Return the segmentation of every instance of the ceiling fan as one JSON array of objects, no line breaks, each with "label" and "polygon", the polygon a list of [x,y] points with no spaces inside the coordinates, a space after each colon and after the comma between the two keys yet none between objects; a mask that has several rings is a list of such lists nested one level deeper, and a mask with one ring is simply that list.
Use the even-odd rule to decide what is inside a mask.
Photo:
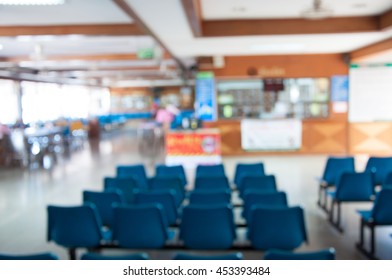
[{"label": "ceiling fan", "polygon": [[332,16],[333,12],[333,10],[323,5],[322,0],[314,0],[312,6],[309,8],[304,10],[301,14],[302,17],[306,19],[316,20],[319,19],[324,19],[329,17]]}]

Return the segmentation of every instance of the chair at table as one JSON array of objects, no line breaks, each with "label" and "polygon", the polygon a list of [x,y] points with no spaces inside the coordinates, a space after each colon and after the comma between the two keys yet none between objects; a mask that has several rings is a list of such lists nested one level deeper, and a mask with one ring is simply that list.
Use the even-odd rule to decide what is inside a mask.
[{"label": "chair at table", "polygon": [[192,205],[196,204],[203,205],[229,204],[231,203],[231,194],[229,190],[225,189],[211,189],[213,190],[205,189],[195,189],[195,190],[189,193],[189,204]]},{"label": "chair at table", "polygon": [[243,198],[246,191],[251,190],[253,190],[263,192],[276,192],[277,190],[276,180],[274,175],[267,175],[261,176],[251,175],[247,175],[243,177],[242,178],[241,183],[238,187],[240,197]]},{"label": "chair at table", "polygon": [[264,176],[265,174],[264,168],[264,164],[260,162],[258,163],[239,163],[236,165],[234,178],[234,182],[237,187],[241,184],[242,177],[247,176],[252,176],[250,175],[257,176]]},{"label": "chair at table", "polygon": [[1,254],[0,252],[0,260],[57,260],[59,259],[58,256],[50,252],[42,252],[44,253],[30,254],[23,255],[9,254]]},{"label": "chair at table", "polygon": [[303,242],[307,242],[307,234],[304,217],[304,212],[302,208],[298,206],[292,207],[267,207],[255,206],[251,212],[250,222],[248,226],[248,237],[253,248],[259,250],[281,249],[282,250],[293,250],[300,246]]},{"label": "chair at table", "polygon": [[185,191],[182,185],[181,179],[177,177],[163,176],[156,176],[150,179],[150,186],[151,190],[172,190],[175,192],[176,202],[176,207],[180,206],[183,201],[185,197]]},{"label": "chair at table", "polygon": [[239,252],[235,253],[232,253],[220,255],[200,255],[190,254],[180,253],[176,254],[173,258],[173,260],[243,260],[243,254]]},{"label": "chair at table", "polygon": [[206,190],[222,190],[220,189],[226,190],[230,190],[230,184],[228,178],[225,176],[197,176],[199,177],[195,177],[194,189],[197,190],[201,189]]},{"label": "chair at table", "polygon": [[102,224],[110,229],[112,227],[113,217],[113,204],[121,204],[126,202],[120,191],[113,189],[114,190],[104,192],[88,191],[83,191],[83,202],[89,202],[93,203],[96,207],[101,218]]},{"label": "chair at table", "polygon": [[111,237],[110,232],[101,230],[103,226],[97,209],[95,205],[91,203],[86,203],[79,206],[56,206],[50,205],[47,207],[48,215],[48,224],[47,241],[54,241],[55,243],[68,249],[69,253],[70,259],[76,259],[76,248],[96,248],[105,243],[110,242]]},{"label": "chair at table", "polygon": [[[331,198],[331,206],[329,212],[329,220],[335,228],[342,232],[344,231],[341,227],[341,204],[349,202],[369,202],[373,200],[373,183],[372,174],[367,172],[359,173],[354,172],[352,173],[343,173],[340,178],[339,182],[337,183],[336,190],[332,191],[332,190],[327,193]],[[337,208],[336,219],[335,218],[335,207]]]},{"label": "chair at table", "polygon": [[181,180],[183,188],[184,187],[188,184],[187,179],[184,167],[181,165],[167,166],[169,165],[157,165],[155,175],[158,176],[178,176]]},{"label": "chair at table", "polygon": [[135,195],[135,200],[136,204],[145,204],[158,203],[162,205],[165,214],[168,221],[169,225],[176,225],[178,217],[178,213],[176,203],[176,191],[168,189],[166,190],[151,190],[147,192],[137,192]]},{"label": "chair at table", "polygon": [[217,176],[221,176],[225,177],[226,176],[225,169],[223,164],[216,164],[212,165],[197,165],[195,173],[195,178],[198,177],[205,177],[210,176],[214,177]]},{"label": "chair at table", "polygon": [[148,254],[146,253],[135,253],[131,254],[115,255],[106,255],[94,253],[86,253],[82,255],[81,260],[149,260],[150,258]]},{"label": "chair at table", "polygon": [[156,249],[164,247],[167,240],[171,238],[168,231],[168,222],[164,214],[164,210],[161,204],[156,203],[154,204],[144,204],[124,206],[114,206],[113,238],[114,242],[121,248],[138,249]]},{"label": "chair at table", "polygon": [[355,172],[354,158],[350,156],[351,157],[329,157],[327,160],[322,177],[323,178],[318,178],[319,186],[318,199],[317,204],[325,211],[327,211],[327,190],[331,189],[331,187],[335,187],[339,180],[341,175],[346,172]]},{"label": "chair at table", "polygon": [[284,192],[265,193],[257,191],[250,190],[245,192],[244,199],[244,205],[242,215],[248,223],[250,223],[251,215],[252,208],[259,206],[263,206],[270,207],[268,206],[276,207],[274,206],[281,207],[286,207],[288,206],[286,193]]},{"label": "chair at table", "polygon": [[117,177],[105,177],[104,180],[104,190],[110,192],[116,191],[121,193],[125,201],[125,203],[132,204],[134,203],[135,197],[134,199],[134,194],[136,190],[139,190],[139,186],[137,182],[134,178],[130,177],[123,177],[125,178]]},{"label": "chair at table", "polygon": [[130,177],[135,179],[138,183],[138,187],[142,189],[148,189],[149,187],[149,182],[146,171],[144,165],[140,164],[136,164],[134,165],[120,165],[116,167],[116,177],[124,178],[128,178]]},{"label": "chair at table", "polygon": [[307,252],[296,252],[280,250],[270,250],[266,252],[264,256],[264,260],[335,260],[336,258],[336,252],[334,248],[327,248],[322,250]]},{"label": "chair at table", "polygon": [[374,186],[381,186],[386,180],[388,173],[392,172],[392,157],[369,157],[365,168],[365,172],[369,172],[373,173],[373,180]]},{"label": "chair at table", "polygon": [[[378,226],[392,226],[392,209],[391,205],[392,199],[392,189],[382,189],[377,195],[373,206],[371,210],[364,210],[358,211],[361,218],[360,229],[360,240],[357,244],[357,248],[368,257],[371,259],[376,259],[375,234],[375,228]],[[364,245],[364,233],[365,227],[369,228],[370,232],[370,250],[367,250]]]},{"label": "chair at table", "polygon": [[221,249],[229,249],[232,245],[236,237],[236,232],[234,223],[233,210],[229,205],[189,205],[183,208],[182,221],[180,225],[180,238],[184,243],[185,247],[189,249],[204,249],[208,250]]}]

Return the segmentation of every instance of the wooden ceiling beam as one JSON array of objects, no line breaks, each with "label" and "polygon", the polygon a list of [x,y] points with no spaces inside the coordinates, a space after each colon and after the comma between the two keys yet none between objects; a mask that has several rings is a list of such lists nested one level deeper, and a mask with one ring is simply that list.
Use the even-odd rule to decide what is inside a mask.
[{"label": "wooden ceiling beam", "polygon": [[351,52],[350,55],[350,59],[353,61],[358,61],[375,54],[384,52],[392,50],[392,38],[391,38],[375,43],[361,48]]},{"label": "wooden ceiling beam", "polygon": [[182,5],[184,9],[190,27],[195,37],[201,37],[202,35],[202,22],[201,9],[201,5],[200,0],[182,0]]},{"label": "wooden ceiling beam", "polygon": [[282,35],[305,34],[318,34],[341,33],[366,32],[379,31],[379,16],[366,16],[364,17],[349,17],[331,18],[319,20],[293,19],[273,19],[251,20],[209,20],[202,23],[203,36],[208,37],[233,36],[266,35]]},{"label": "wooden ceiling beam", "polygon": [[135,36],[146,35],[134,24],[88,24],[84,25],[62,25],[40,26],[42,25],[34,26],[0,26],[0,36],[23,36],[46,35],[85,35],[96,36],[100,35],[109,36]]},{"label": "wooden ceiling beam", "polygon": [[381,15],[380,16],[379,20],[380,24],[380,29],[383,30],[390,28],[392,28],[392,9],[386,12]]}]

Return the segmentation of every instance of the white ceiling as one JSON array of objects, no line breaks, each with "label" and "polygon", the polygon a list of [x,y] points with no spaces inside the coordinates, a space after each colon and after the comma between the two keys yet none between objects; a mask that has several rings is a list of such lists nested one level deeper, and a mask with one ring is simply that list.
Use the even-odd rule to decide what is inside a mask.
[{"label": "white ceiling", "polygon": [[[202,6],[202,17],[207,20],[232,19],[236,19],[245,18],[249,19],[270,18],[299,18],[302,11],[311,7],[314,0],[201,0]],[[322,0],[322,6],[334,10],[333,15],[341,17],[350,16],[356,16],[375,15],[392,8],[392,0]]]}]

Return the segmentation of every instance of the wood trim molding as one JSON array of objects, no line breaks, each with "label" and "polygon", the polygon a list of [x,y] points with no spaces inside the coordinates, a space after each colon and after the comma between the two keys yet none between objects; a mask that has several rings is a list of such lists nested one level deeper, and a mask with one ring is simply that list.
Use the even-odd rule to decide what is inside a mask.
[{"label": "wood trim molding", "polygon": [[391,50],[392,50],[392,38],[390,38],[379,42],[375,43],[364,47],[353,51],[350,53],[350,57],[352,61],[358,61],[372,55],[386,51]]},{"label": "wood trim molding", "polygon": [[253,20],[219,20],[203,21],[202,26],[203,32],[203,36],[207,37],[257,35],[277,35],[300,34],[317,34],[340,33],[366,32],[379,31],[379,18],[376,16],[370,16],[366,17],[351,17],[331,18],[320,20],[316,20],[312,21],[304,19],[275,19]]},{"label": "wood trim molding", "polygon": [[379,22],[380,24],[380,29],[383,30],[387,29],[392,27],[392,9],[388,11],[381,15],[380,16]]},{"label": "wood trim molding", "polygon": [[89,35],[122,36],[136,36],[145,35],[136,25],[132,24],[89,24],[87,25],[72,25],[36,26],[0,26],[0,36],[4,36],[43,35]]},{"label": "wood trim molding", "polygon": [[202,35],[202,26],[201,9],[201,5],[200,0],[182,0],[182,5],[184,9],[190,27],[195,37],[201,37]]}]

